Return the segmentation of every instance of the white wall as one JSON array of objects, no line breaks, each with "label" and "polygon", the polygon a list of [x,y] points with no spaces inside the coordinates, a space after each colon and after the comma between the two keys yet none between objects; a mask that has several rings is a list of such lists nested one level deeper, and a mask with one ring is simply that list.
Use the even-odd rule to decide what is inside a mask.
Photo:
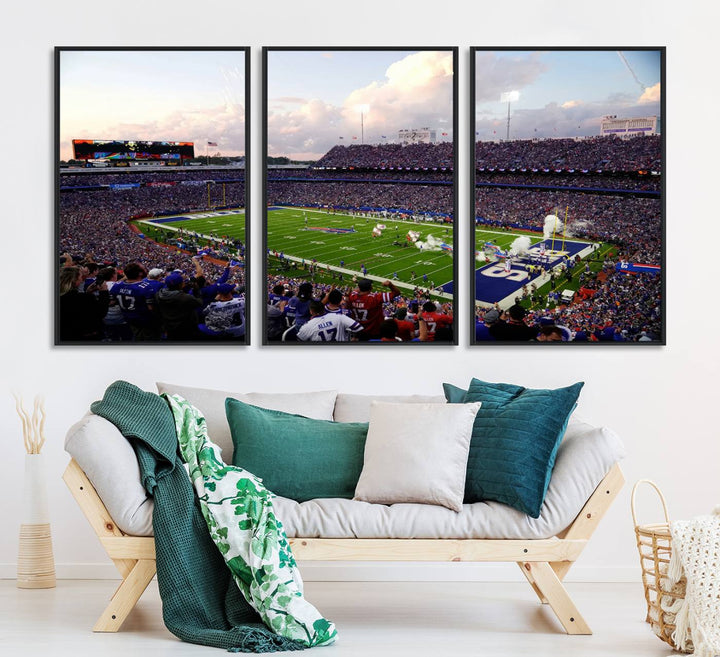
[{"label": "white wall", "polygon": [[[3,494],[0,498],[0,577],[14,577],[24,449],[9,390],[46,393],[48,414],[46,455],[56,563],[61,576],[105,574],[108,562],[60,478],[67,461],[62,445],[65,432],[114,379],[123,378],[149,390],[157,380],[242,390],[297,390],[336,387],[348,392],[395,392],[438,393],[443,380],[465,385],[472,376],[551,388],[584,379],[580,412],[615,429],[624,439],[630,454],[623,466],[629,483],[643,476],[655,479],[665,491],[673,516],[681,519],[705,512],[720,501],[720,440],[717,432],[718,366],[717,253],[705,259],[692,251],[712,247],[718,221],[716,208],[718,147],[716,27],[720,11],[710,3],[652,1],[583,3],[570,0],[457,3],[314,0],[305,2],[137,1],[105,3],[82,0],[12,4],[4,12],[1,122],[3,286],[1,422]],[[667,348],[468,348],[467,310],[461,315],[460,347],[425,350],[332,349],[332,360],[318,350],[261,348],[259,313],[253,315],[254,345],[232,351],[191,348],[58,348],[51,346],[53,193],[53,45],[249,45],[253,48],[252,151],[253,275],[256,293],[260,279],[260,46],[283,45],[456,45],[460,47],[460,163],[467,162],[469,46],[611,45],[667,45],[667,187]],[[628,484],[577,566],[580,577],[637,578]],[[466,228],[469,221],[468,172],[461,168],[459,220]],[[468,270],[468,230],[461,230],[457,252],[460,272]],[[502,576],[504,569],[482,569],[480,576]],[[461,276],[461,299],[467,299],[468,275]]]}]

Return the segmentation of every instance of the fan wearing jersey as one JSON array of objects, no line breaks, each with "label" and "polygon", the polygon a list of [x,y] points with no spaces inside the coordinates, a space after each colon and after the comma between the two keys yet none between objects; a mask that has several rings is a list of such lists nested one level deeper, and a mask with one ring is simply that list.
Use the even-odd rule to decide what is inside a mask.
[{"label": "fan wearing jersey", "polygon": [[348,295],[348,302],[354,317],[362,326],[364,330],[359,339],[364,340],[379,337],[380,328],[384,319],[383,304],[391,301],[400,294],[400,290],[389,280],[385,280],[382,285],[389,288],[389,292],[372,293],[372,282],[368,279],[360,279],[357,283],[357,289]]},{"label": "fan wearing jersey", "polygon": [[304,282],[300,284],[296,296],[290,298],[285,308],[285,312],[288,319],[289,324],[299,328],[310,319],[309,305],[312,299],[313,289],[312,283]]},{"label": "fan wearing jersey", "polygon": [[309,305],[311,318],[299,328],[297,335],[299,341],[326,342],[347,342],[352,335],[362,331],[362,325],[348,316],[337,313],[325,313],[324,305],[320,301],[312,300]]},{"label": "fan wearing jersey", "polygon": [[325,312],[330,313],[341,314],[350,316],[351,314],[350,310],[342,306],[343,295],[341,291],[333,287],[325,296],[322,301],[325,305]]},{"label": "fan wearing jersey", "polygon": [[209,330],[229,338],[239,338],[245,336],[245,298],[234,296],[235,284],[224,283],[217,286],[218,293],[215,300],[210,303],[204,311],[205,315],[204,324]]},{"label": "fan wearing jersey", "polygon": [[155,303],[154,298],[156,293],[155,284],[145,279],[147,271],[141,264],[132,262],[128,264],[124,270],[125,279],[113,284],[109,291],[115,298],[121,309],[126,322],[131,328],[135,341],[144,341],[159,340],[161,332],[159,318],[155,310]]},{"label": "fan wearing jersey", "polygon": [[441,333],[446,334],[442,329],[451,328],[453,323],[453,316],[443,313],[438,313],[436,304],[431,301],[423,303],[422,312],[418,319],[424,321],[427,331],[425,341],[435,341],[436,332],[441,328]]}]

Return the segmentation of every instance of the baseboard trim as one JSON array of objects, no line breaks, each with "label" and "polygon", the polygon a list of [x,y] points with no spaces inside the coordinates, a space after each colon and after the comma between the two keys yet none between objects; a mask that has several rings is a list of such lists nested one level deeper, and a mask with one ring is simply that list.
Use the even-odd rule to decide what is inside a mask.
[{"label": "baseboard trim", "polygon": [[[304,581],[358,581],[362,582],[395,581],[504,582],[526,581],[515,564],[487,563],[423,563],[365,562],[299,562]],[[565,579],[569,582],[617,583],[640,582],[640,573],[637,567],[610,566],[606,567],[576,566],[571,569]],[[84,563],[57,563],[55,576],[59,579],[119,579],[119,575],[112,564]],[[0,579],[16,579],[17,564],[0,564]]]}]

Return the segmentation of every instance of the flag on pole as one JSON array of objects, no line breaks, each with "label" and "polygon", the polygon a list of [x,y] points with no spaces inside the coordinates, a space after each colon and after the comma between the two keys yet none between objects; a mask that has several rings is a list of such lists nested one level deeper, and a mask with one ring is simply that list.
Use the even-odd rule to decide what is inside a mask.
[{"label": "flag on pole", "polygon": [[208,140],[207,145],[213,147],[217,147],[218,145],[218,143],[216,142],[209,141]]},{"label": "flag on pole", "polygon": [[352,138],[353,140],[357,140],[358,138],[357,136],[353,136]]}]

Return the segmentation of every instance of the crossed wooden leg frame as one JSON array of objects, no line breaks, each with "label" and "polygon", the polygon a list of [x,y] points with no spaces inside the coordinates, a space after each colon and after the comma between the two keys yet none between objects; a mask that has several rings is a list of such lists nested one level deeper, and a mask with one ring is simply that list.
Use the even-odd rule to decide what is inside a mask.
[{"label": "crossed wooden leg frame", "polygon": [[[579,556],[624,483],[624,476],[616,463],[598,486],[572,524],[558,536],[548,539],[528,540],[452,539],[351,539],[293,538],[290,542],[296,560],[377,561],[516,562],[542,603],[549,605],[568,634],[585,635],[593,633],[561,582]],[[123,579],[107,607],[92,629],[97,632],[117,632],[156,573],[154,538],[129,536],[119,530],[80,466],[72,459],[65,472],[63,478]]]}]

